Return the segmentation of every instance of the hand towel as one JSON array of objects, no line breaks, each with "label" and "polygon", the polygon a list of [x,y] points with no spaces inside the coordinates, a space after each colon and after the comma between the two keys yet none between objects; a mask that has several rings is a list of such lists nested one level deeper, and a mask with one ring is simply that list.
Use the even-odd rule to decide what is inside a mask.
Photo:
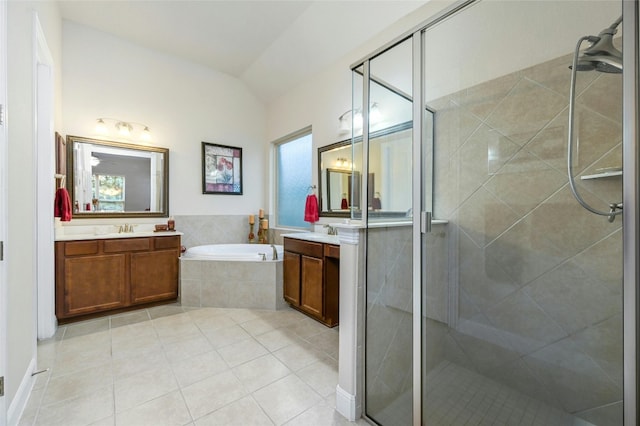
[{"label": "hand towel", "polygon": [[304,221],[312,223],[317,222],[319,219],[318,202],[317,198],[315,194],[307,195],[305,208]]},{"label": "hand towel", "polygon": [[68,192],[65,188],[60,188],[56,190],[54,204],[54,217],[60,217],[62,221],[70,221],[72,216],[72,210],[70,198]]}]

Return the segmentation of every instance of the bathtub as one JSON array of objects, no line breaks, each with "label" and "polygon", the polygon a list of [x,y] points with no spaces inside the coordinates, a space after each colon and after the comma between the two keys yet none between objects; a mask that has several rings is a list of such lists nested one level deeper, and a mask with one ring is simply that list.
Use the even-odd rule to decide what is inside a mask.
[{"label": "bathtub", "polygon": [[[240,261],[262,261],[263,255],[268,261],[273,260],[273,246],[266,244],[212,244],[193,247],[188,249],[184,254],[184,258],[192,259],[213,260]],[[283,245],[275,245],[278,259],[282,259],[283,253]]]},{"label": "bathtub", "polygon": [[287,305],[283,298],[283,274],[282,270],[283,246],[275,245],[278,256],[278,260],[273,260],[273,247],[265,244],[214,244],[189,248],[180,259],[180,301],[182,306],[194,307],[242,308],[276,310],[285,308]]}]

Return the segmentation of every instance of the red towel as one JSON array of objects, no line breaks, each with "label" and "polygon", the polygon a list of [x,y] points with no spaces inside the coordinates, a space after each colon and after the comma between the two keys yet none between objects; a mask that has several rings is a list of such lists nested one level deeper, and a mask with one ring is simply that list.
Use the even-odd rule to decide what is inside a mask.
[{"label": "red towel", "polygon": [[313,223],[318,221],[319,219],[318,202],[317,198],[315,194],[307,195],[305,208],[304,221]]},{"label": "red towel", "polygon": [[54,207],[54,217],[60,217],[62,221],[70,221],[72,216],[71,203],[69,195],[65,188],[58,188],[55,194]]}]

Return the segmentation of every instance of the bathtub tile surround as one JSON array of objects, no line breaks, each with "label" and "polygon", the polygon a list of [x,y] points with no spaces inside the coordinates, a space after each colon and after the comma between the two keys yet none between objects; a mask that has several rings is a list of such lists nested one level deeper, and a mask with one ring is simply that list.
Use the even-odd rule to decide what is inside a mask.
[{"label": "bathtub tile surround", "polygon": [[[247,215],[175,215],[176,228],[184,234],[182,238],[183,244],[187,248],[201,245],[212,244],[237,243],[245,243],[248,239],[248,224]],[[273,241],[273,230],[269,229],[269,241]],[[257,228],[253,231],[257,234]]]},{"label": "bathtub tile surround", "polygon": [[181,305],[190,307],[247,308],[277,310],[286,307],[283,297],[282,274],[282,261],[235,261],[190,259],[182,257],[180,261],[181,271],[180,289]]},{"label": "bathtub tile surround", "polygon": [[[435,107],[434,217],[449,220],[451,256],[451,289],[457,289],[459,306],[456,323],[449,321],[443,358],[470,371],[479,372],[526,395],[548,403],[585,420],[614,424],[621,418],[622,382],[622,341],[620,319],[622,308],[622,244],[621,219],[612,223],[581,208],[569,192],[566,171],[567,112],[570,77],[567,67],[572,57],[567,55],[427,103]],[[576,133],[581,136],[573,171],[583,196],[591,204],[607,210],[607,203],[621,201],[621,178],[581,180],[579,175],[595,173],[598,168],[621,166],[621,76],[601,73],[580,73],[577,86]],[[379,291],[382,284],[374,282],[369,291]]]},{"label": "bathtub tile surround", "polygon": [[[20,425],[99,425],[137,426],[141,424],[259,424],[330,425],[367,424],[361,420],[351,424],[334,411],[337,361],[332,354],[337,353],[337,330],[327,328],[290,309],[276,312],[256,310],[203,308],[191,309],[175,305],[167,305],[60,327],[54,338],[38,342],[38,366],[50,370],[38,377]],[[276,347],[266,346],[259,342],[275,332],[289,338]],[[179,354],[174,351],[177,344],[183,348]],[[324,335],[336,335],[334,340]]]}]

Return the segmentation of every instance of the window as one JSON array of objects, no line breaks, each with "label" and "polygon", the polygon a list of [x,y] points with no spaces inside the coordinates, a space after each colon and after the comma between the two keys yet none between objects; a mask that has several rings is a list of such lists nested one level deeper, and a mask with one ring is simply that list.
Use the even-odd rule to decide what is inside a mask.
[{"label": "window", "polygon": [[100,211],[121,212],[125,212],[125,176],[107,175],[102,175],[98,174],[92,176],[92,186],[93,192],[92,197],[93,211]]},{"label": "window", "polygon": [[276,180],[276,204],[275,208],[276,214],[276,225],[284,227],[308,228],[310,224],[304,221],[304,209],[312,177],[312,139],[311,128],[309,127],[285,137],[275,142]]}]

